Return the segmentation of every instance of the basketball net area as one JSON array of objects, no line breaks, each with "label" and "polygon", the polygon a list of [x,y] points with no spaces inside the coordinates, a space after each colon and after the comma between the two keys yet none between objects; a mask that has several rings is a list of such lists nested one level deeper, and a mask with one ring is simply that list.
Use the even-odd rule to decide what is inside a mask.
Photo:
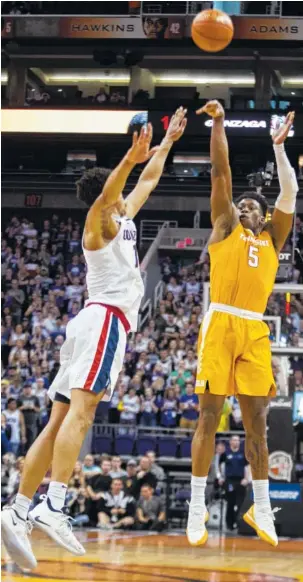
[{"label": "basketball net area", "polygon": [[[271,342],[271,348],[273,359],[273,369],[275,378],[277,385],[277,395],[287,397],[289,393],[289,387],[288,383],[291,367],[290,358],[303,357],[303,345],[291,345],[290,340],[285,337],[283,333],[282,316],[265,315],[263,319],[269,324],[272,322],[271,331],[271,335],[273,338]],[[288,292],[290,295],[299,294],[303,294],[303,284],[286,283],[274,284],[273,294],[282,295],[286,299]],[[203,317],[209,308],[210,300],[210,283],[205,281],[203,292]],[[291,315],[291,303],[289,306],[290,313],[285,315],[286,318]]]}]

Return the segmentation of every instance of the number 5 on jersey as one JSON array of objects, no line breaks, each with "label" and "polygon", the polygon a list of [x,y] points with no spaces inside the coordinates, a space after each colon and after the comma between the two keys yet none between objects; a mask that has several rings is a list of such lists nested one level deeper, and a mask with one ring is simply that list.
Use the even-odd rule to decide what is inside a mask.
[{"label": "number 5 on jersey", "polygon": [[258,255],[259,249],[258,247],[250,246],[249,249],[249,258],[248,263],[250,267],[252,267],[257,268],[259,264],[259,259]]}]

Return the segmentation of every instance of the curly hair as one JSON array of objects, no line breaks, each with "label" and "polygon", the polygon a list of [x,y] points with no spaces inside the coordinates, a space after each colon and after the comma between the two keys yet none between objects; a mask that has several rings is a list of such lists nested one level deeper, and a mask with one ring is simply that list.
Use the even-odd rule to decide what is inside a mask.
[{"label": "curly hair", "polygon": [[111,172],[111,170],[104,168],[100,168],[96,167],[85,171],[81,178],[76,182],[77,196],[78,199],[84,202],[87,206],[91,206],[97,198],[101,193],[105,183],[107,179]]},{"label": "curly hair", "polygon": [[252,199],[258,202],[261,208],[263,216],[266,218],[266,217],[268,210],[268,204],[266,199],[263,195],[256,192],[248,191],[240,195],[238,198],[235,202],[236,206],[244,199]]}]

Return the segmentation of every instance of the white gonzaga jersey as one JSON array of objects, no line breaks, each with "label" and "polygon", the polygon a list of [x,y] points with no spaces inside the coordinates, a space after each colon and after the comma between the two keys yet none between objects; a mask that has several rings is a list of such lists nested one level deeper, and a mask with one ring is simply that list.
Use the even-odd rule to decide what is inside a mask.
[{"label": "white gonzaga jersey", "polygon": [[141,275],[136,244],[137,238],[137,231],[134,222],[130,219],[123,217],[115,217],[115,220],[121,225],[118,233],[113,240],[109,242],[107,246],[101,249],[93,251],[88,251],[83,246],[83,250],[87,265],[87,285],[89,298],[86,303],[95,302],[102,303],[116,307],[123,311],[130,325],[132,332],[137,329],[138,314],[140,306],[144,293],[144,286]]}]

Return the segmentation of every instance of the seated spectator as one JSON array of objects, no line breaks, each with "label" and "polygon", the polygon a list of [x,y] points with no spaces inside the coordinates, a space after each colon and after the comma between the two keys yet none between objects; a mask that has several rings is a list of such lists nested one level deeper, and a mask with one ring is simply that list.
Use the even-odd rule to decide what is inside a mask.
[{"label": "seated spectator", "polygon": [[109,474],[112,479],[119,479],[123,478],[127,476],[127,472],[121,468],[121,462],[122,464],[121,457],[119,456],[113,456],[111,462],[111,470]]},{"label": "seated spectator", "polygon": [[85,505],[86,491],[85,478],[81,462],[77,461],[71,477],[68,483],[67,495],[66,500],[66,505],[68,509],[70,515],[74,517],[85,512]]},{"label": "seated spectator", "polygon": [[24,446],[26,443],[26,427],[23,414],[17,407],[17,402],[15,398],[9,398],[7,402],[7,408],[3,412],[4,417],[6,418],[6,422],[7,426],[11,428],[10,444],[11,450],[16,457],[19,453],[22,445]]},{"label": "seated spectator", "polygon": [[104,103],[109,100],[108,99],[109,97],[108,92],[106,92],[104,87],[100,87],[100,88],[94,99],[94,101],[100,104]]},{"label": "seated spectator", "polygon": [[123,491],[123,483],[121,479],[116,478],[111,482],[110,491],[103,494],[98,504],[98,526],[101,529],[128,529],[134,524],[135,510],[135,502],[134,498]]},{"label": "seated spectator", "polygon": [[88,479],[86,478],[87,485],[86,490],[86,495],[87,499],[86,504],[86,512],[90,519],[90,522],[94,524],[98,521],[97,515],[98,513],[98,503],[102,496],[104,492],[109,491],[111,484],[112,480],[109,474],[111,470],[111,462],[108,460],[103,460],[101,464],[101,473],[96,473]]},{"label": "seated spectator", "polygon": [[152,465],[151,461],[147,456],[143,456],[140,460],[137,475],[137,480],[135,492],[135,497],[139,496],[142,486],[146,484],[150,485],[155,490],[157,486],[157,478],[155,474],[151,470],[151,465]]},{"label": "seated spectator", "polygon": [[197,424],[199,413],[199,400],[197,394],[194,393],[194,387],[192,383],[186,383],[186,393],[180,397],[180,412],[181,410],[180,427],[182,429],[186,429],[195,430]]},{"label": "seated spectator", "polygon": [[101,473],[101,467],[95,464],[93,455],[89,454],[87,454],[84,459],[82,468],[83,470],[84,475],[86,479],[90,479],[93,475],[100,473]]},{"label": "seated spectator", "polygon": [[150,469],[151,473],[153,473],[156,477],[157,481],[164,481],[165,479],[165,473],[162,467],[159,466],[156,462],[156,456],[154,451],[147,451],[145,456],[149,459],[151,464]]},{"label": "seated spectator", "polygon": [[135,497],[138,489],[137,488],[137,469],[138,471],[137,463],[135,459],[130,459],[127,463],[127,468],[126,466],[127,474],[123,479],[124,483],[124,489],[127,494]]},{"label": "seated spectator", "polygon": [[137,529],[162,532],[165,527],[165,521],[166,519],[164,502],[161,498],[154,495],[154,491],[151,486],[146,484],[141,489],[141,494],[138,504],[137,502],[136,519],[136,523]]}]

